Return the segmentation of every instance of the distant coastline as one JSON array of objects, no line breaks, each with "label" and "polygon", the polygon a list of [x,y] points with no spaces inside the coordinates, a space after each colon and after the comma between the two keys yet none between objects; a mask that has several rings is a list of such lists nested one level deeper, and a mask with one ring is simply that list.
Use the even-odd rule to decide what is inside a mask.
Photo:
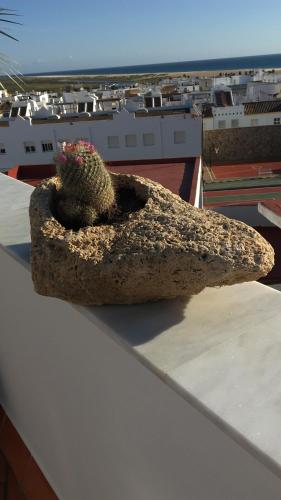
[{"label": "distant coastline", "polygon": [[152,73],[156,74],[163,73],[176,73],[203,72],[241,70],[257,69],[259,68],[268,69],[281,68],[281,54],[271,54],[267,55],[262,55],[238,57],[211,59],[192,61],[173,62],[143,65],[135,65],[115,67],[81,69],[75,70],[69,70],[35,73],[29,73],[24,76],[60,76],[91,75],[122,75],[143,74]]}]

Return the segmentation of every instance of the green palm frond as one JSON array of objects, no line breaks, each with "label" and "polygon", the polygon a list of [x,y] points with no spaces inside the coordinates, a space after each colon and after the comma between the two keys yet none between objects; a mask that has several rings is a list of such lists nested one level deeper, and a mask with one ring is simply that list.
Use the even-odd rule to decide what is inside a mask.
[{"label": "green palm frond", "polygon": [[[18,88],[24,91],[24,87],[25,83],[23,79],[20,77],[24,77],[17,67],[17,62],[13,61],[3,53],[0,53],[0,70],[2,75],[9,78]],[[1,86],[1,81],[0,84]]]},{"label": "green palm frond", "polygon": [[[20,83],[24,84],[24,81],[20,78],[19,74],[23,76],[15,67],[13,63],[10,58],[1,53],[0,54],[0,63],[1,73],[7,76],[16,86],[22,90],[25,90]],[[2,7],[0,7],[0,23],[5,23],[19,25],[23,25],[15,20],[8,17],[10,16],[19,17],[15,10],[10,9]],[[18,39],[3,30],[1,25],[0,30],[0,34],[13,40],[18,41]]]},{"label": "green palm frond", "polygon": [[[22,24],[18,22],[13,20],[7,19],[8,15],[9,16],[19,17],[18,16],[14,10],[5,8],[4,7],[0,7],[0,13],[1,19],[0,17],[0,22],[3,22],[13,24],[21,25]],[[0,30],[0,35],[3,35],[16,41],[18,41],[18,39],[14,37],[5,31],[4,32],[1,28]]]}]

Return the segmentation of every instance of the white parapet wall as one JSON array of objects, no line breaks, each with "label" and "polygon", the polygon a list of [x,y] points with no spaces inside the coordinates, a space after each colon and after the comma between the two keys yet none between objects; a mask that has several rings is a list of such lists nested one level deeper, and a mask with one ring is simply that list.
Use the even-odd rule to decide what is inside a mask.
[{"label": "white parapet wall", "polygon": [[190,203],[194,202],[193,203],[193,205],[198,208],[202,208],[203,206],[203,195],[202,174],[202,157],[200,157],[196,159],[195,166],[194,179],[195,183],[194,188],[194,200],[190,199]]},{"label": "white parapet wall", "polygon": [[0,174],[0,211],[1,329],[0,333],[1,403],[58,496],[63,500],[281,500],[281,450],[280,446],[281,380],[281,294],[256,282],[217,289],[207,289],[187,303],[175,301],[133,306],[79,307],[51,298],[41,297],[34,292],[29,267],[30,239],[29,235],[28,204],[32,188]]},{"label": "white parapet wall", "polygon": [[258,211],[265,220],[267,220],[268,224],[276,226],[280,228],[281,230],[281,218],[279,213],[279,209],[276,213],[276,211],[269,208],[263,202],[259,202],[258,205]]}]

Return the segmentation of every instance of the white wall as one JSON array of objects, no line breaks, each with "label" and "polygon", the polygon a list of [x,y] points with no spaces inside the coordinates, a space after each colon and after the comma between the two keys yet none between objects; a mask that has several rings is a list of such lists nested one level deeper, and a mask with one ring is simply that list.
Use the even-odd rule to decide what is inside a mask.
[{"label": "white wall", "polygon": [[279,83],[252,82],[247,83],[247,90],[246,97],[247,101],[259,101],[273,99],[275,94],[278,94],[280,91],[281,84]]},{"label": "white wall", "polygon": [[198,159],[199,163],[199,167],[197,179],[196,190],[195,198],[194,202],[194,206],[198,208],[202,208],[203,206],[203,193],[202,174],[202,159],[201,157]]},{"label": "white wall", "polygon": [[[19,118],[10,122],[10,127],[0,127],[1,142],[5,145],[7,153],[0,156],[0,170],[20,164],[43,164],[52,163],[54,152],[43,153],[41,147],[41,140],[51,140],[55,147],[60,138],[69,141],[74,141],[80,138],[84,138],[95,144],[98,150],[107,161],[146,159],[161,158],[193,157],[201,155],[201,135],[202,121],[200,117],[193,118],[188,114],[156,116],[136,118],[134,114],[123,111],[114,115],[112,119],[62,123],[56,122],[49,122],[45,124],[32,125],[30,121]],[[125,134],[137,134],[137,147],[125,147]],[[174,144],[174,131],[182,131],[186,131],[186,142],[182,144]],[[143,133],[153,133],[155,137],[155,146],[143,146]],[[119,136],[120,148],[109,148],[107,138],[110,134]],[[24,141],[35,141],[36,153],[24,153]]]},{"label": "white wall", "polygon": [[242,85],[247,83],[253,79],[253,77],[249,75],[232,75],[231,78],[231,85]]},{"label": "white wall", "polygon": [[281,112],[271,113],[266,113],[246,115],[244,113],[244,106],[242,103],[241,105],[224,107],[213,107],[213,117],[204,118],[203,123],[204,130],[208,130],[219,129],[219,122],[224,120],[225,124],[224,128],[232,128],[232,119],[238,119],[239,121],[238,128],[243,127],[261,126],[265,126],[274,125],[274,119],[279,118],[281,123]]},{"label": "white wall", "polygon": [[217,129],[218,127],[219,129],[219,122],[223,120],[225,121],[225,128],[231,128],[232,124],[232,120],[239,119],[239,126],[242,119],[243,121],[244,117],[244,106],[242,105],[236,105],[238,106],[217,107],[213,107],[213,128]]},{"label": "white wall", "polygon": [[252,122],[252,120],[258,120],[258,122],[256,126],[263,126],[274,125],[274,118],[279,118],[281,124],[281,112],[278,112],[274,113],[265,113],[250,115],[246,115],[242,123],[242,126],[251,126]]},{"label": "white wall", "polygon": [[0,336],[1,344],[1,403],[60,500],[91,500],[95,498],[105,500],[226,500],[281,500],[281,480],[203,414],[191,400],[187,401],[147,368],[104,330],[98,318],[92,321],[66,303],[38,296],[33,292],[29,272],[0,249],[0,265],[2,281],[6,283],[4,296],[1,300],[2,327]]}]

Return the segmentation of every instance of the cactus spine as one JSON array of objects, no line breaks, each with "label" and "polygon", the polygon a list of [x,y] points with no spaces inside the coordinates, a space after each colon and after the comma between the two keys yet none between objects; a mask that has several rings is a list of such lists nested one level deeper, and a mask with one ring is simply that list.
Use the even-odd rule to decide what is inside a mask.
[{"label": "cactus spine", "polygon": [[102,159],[95,149],[90,143],[83,141],[73,144],[64,144],[63,149],[55,158],[57,173],[61,181],[60,199],[57,207],[60,218],[68,224],[82,227],[94,224],[100,215],[105,214],[109,214],[113,211],[115,204],[115,193],[110,174],[107,170]]}]

